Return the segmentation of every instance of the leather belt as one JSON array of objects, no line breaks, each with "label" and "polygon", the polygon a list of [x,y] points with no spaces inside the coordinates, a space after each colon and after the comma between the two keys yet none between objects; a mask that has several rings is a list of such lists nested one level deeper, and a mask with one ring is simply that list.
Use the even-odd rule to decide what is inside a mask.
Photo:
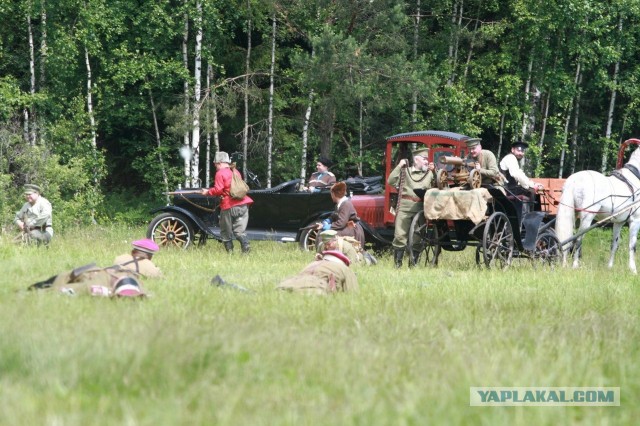
[{"label": "leather belt", "polygon": [[421,202],[422,200],[421,198],[413,196],[403,194],[402,196],[401,194],[401,199],[412,200],[410,201],[417,202]]},{"label": "leather belt", "polygon": [[46,225],[42,226],[35,226],[29,227],[29,230],[39,230],[43,232],[45,231],[47,227],[51,227],[51,225]]}]

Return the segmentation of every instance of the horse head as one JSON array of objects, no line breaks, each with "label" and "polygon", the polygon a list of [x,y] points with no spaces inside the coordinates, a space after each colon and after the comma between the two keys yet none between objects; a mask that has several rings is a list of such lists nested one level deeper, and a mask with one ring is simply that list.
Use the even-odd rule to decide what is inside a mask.
[{"label": "horse head", "polygon": [[639,169],[640,169],[640,144],[632,153],[627,164],[630,164],[634,166]]}]

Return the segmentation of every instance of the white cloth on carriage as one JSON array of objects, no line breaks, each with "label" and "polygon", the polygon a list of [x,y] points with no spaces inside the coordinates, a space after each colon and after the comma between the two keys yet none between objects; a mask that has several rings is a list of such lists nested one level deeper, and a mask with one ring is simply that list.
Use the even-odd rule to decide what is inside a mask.
[{"label": "white cloth on carriage", "polygon": [[445,190],[431,189],[426,192],[424,199],[424,209],[425,217],[430,220],[471,220],[475,225],[485,219],[487,208],[487,203],[492,197],[486,188],[481,188],[469,190],[463,190],[459,188],[454,188]]}]

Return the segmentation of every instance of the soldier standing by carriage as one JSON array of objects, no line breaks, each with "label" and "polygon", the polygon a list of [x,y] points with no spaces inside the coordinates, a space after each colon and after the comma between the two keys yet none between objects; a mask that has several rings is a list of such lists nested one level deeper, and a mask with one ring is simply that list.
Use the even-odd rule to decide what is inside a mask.
[{"label": "soldier standing by carriage", "polygon": [[[396,269],[402,267],[403,256],[407,248],[408,235],[412,220],[415,214],[423,210],[423,203],[421,198],[417,196],[415,190],[420,189],[425,190],[433,187],[434,177],[434,164],[428,161],[429,148],[421,148],[413,151],[413,165],[409,167],[407,159],[403,158],[389,175],[387,182],[390,186],[398,187],[398,202],[395,214],[395,221],[394,238],[392,244],[394,252],[394,261]],[[412,251],[412,255],[417,255]]]}]

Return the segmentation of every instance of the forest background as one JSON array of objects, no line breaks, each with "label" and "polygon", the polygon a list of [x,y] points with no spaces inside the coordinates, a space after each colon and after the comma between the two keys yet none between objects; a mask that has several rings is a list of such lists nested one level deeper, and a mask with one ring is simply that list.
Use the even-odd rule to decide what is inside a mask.
[{"label": "forest background", "polygon": [[636,0],[287,0],[153,0],[0,0],[0,173],[0,224],[5,231],[23,200],[20,189],[24,183],[38,183],[54,206],[57,227],[104,221],[144,222],[149,219],[148,208],[165,202],[162,193],[178,186],[208,186],[212,179],[211,155],[220,149],[234,154],[245,174],[248,166],[266,186],[310,174],[320,155],[333,159],[336,177],[382,175],[385,138],[398,133],[427,129],[451,131],[482,138],[484,147],[502,157],[513,140],[529,141],[526,169],[532,176],[563,177],[582,169],[612,170],[620,141],[640,135],[640,24],[640,3]]}]

